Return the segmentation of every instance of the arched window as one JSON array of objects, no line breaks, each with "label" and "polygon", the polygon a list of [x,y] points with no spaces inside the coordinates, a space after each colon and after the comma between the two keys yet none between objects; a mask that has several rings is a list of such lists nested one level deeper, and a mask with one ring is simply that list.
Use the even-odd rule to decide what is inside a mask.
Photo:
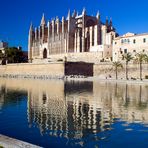
[{"label": "arched window", "polygon": [[47,58],[47,49],[45,48],[44,47],[43,56],[44,59]]}]

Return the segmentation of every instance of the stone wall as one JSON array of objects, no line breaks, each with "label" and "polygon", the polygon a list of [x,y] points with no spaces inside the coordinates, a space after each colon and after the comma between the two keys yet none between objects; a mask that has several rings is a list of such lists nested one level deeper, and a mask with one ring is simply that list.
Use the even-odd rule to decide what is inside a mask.
[{"label": "stone wall", "polygon": [[36,78],[40,77],[41,78],[63,78],[64,74],[64,63],[51,63],[49,64],[12,64],[1,66],[0,67],[0,76],[7,77],[22,77],[27,78],[25,77],[32,78],[30,77]]},{"label": "stone wall", "polygon": [[[115,70],[112,63],[102,63],[98,64],[94,64],[94,76],[102,79],[111,78],[115,79]],[[140,69],[138,64],[134,64],[130,63],[128,66],[128,77],[129,79],[134,78],[139,79],[140,75],[140,70],[138,69]],[[123,62],[123,69],[119,69],[118,72],[118,78],[120,79],[124,79],[126,78],[126,74],[125,65]],[[143,64],[143,69],[142,74],[144,79],[147,74],[148,76],[148,64]]]},{"label": "stone wall", "polygon": [[65,56],[66,58],[66,60],[69,62],[79,62],[83,61],[84,62],[95,63],[99,63],[101,59],[105,56],[102,55],[105,53],[101,52],[84,52],[82,53],[70,53],[60,54],[50,55],[48,59],[35,59],[34,58],[33,63],[45,63],[56,62],[60,60],[66,61],[65,60]]},{"label": "stone wall", "polygon": [[[39,78],[43,79],[60,78],[64,78],[65,74],[65,64],[62,62],[56,62],[58,63],[39,64],[18,64],[0,65],[0,76],[3,77],[7,77],[14,78],[12,77],[18,78],[16,77],[25,78]],[[113,65],[112,67],[112,63],[98,63],[100,64],[95,64],[90,67],[91,71],[93,70],[93,73],[91,74],[95,77],[102,79],[108,79],[110,78],[115,79],[115,71]],[[140,72],[138,64],[129,64],[128,77],[129,79],[134,78],[139,79]],[[121,79],[125,79],[125,64],[123,64],[124,67],[118,71],[118,78]],[[143,71],[142,73],[144,79],[147,74],[148,76],[148,64],[143,64]],[[81,68],[83,73],[87,71],[89,72],[86,67],[85,64],[83,69],[83,65]],[[76,65],[75,65],[75,67],[80,67]],[[87,76],[91,76],[91,75],[85,75]],[[88,65],[91,64],[90,62]],[[93,68],[92,70],[92,66],[93,66]]]}]

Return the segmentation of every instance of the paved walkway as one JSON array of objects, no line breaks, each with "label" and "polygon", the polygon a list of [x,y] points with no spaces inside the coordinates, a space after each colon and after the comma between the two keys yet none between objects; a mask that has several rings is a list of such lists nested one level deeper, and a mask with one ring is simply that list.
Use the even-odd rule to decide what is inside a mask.
[{"label": "paved walkway", "polygon": [[82,78],[84,77],[80,78],[82,77],[78,78],[76,77],[72,78],[67,76],[65,79],[67,81],[73,80],[76,81],[94,81],[98,82],[96,81],[101,82],[109,82],[122,83],[126,83],[130,84],[128,83],[137,84],[148,84],[148,79],[143,79],[142,81],[138,79],[136,80],[128,79],[130,80],[121,79],[117,79],[117,80],[112,78],[108,78],[108,79],[101,78],[96,76],[97,77],[93,76],[95,77],[90,77]]},{"label": "paved walkway", "polygon": [[30,144],[26,142],[21,141],[16,139],[11,138],[0,134],[0,146],[4,147],[5,148],[41,148],[41,147]]}]

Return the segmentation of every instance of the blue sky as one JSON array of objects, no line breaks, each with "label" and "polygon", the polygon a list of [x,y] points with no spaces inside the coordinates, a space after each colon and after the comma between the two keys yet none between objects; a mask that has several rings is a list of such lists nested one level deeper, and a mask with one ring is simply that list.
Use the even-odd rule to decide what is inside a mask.
[{"label": "blue sky", "polygon": [[84,6],[86,9],[88,14],[92,15],[96,15],[98,9],[101,15],[102,21],[105,21],[106,16],[111,17],[113,21],[113,25],[114,25],[118,33],[121,35],[127,32],[141,33],[148,32],[148,0],[0,0],[0,40],[8,41],[11,46],[22,46],[24,50],[27,50],[28,38],[28,32],[31,20],[34,26],[39,26],[42,14],[45,13],[46,20],[51,20],[51,18],[58,16],[61,18],[62,15],[66,16],[69,9],[72,11],[75,9],[81,13]]}]

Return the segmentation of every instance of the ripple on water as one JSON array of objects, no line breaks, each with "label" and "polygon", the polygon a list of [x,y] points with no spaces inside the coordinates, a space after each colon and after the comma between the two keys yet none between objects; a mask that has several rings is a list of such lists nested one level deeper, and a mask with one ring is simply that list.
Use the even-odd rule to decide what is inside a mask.
[{"label": "ripple on water", "polygon": [[[76,82],[70,82],[67,84],[63,82],[56,83],[46,82],[39,84],[34,81],[31,88],[30,82],[25,83],[26,87],[21,88],[28,90],[25,94],[20,90],[14,90],[11,85],[12,90],[4,88],[1,92],[5,96],[4,101],[0,110],[1,119],[0,120],[0,130],[11,135],[15,135],[14,131],[19,131],[16,136],[26,139],[35,144],[39,144],[44,147],[51,147],[51,145],[57,147],[54,144],[58,143],[58,146],[77,147],[93,147],[98,146],[115,147],[115,146],[123,148],[127,143],[129,144],[142,141],[147,133],[148,121],[147,115],[148,111],[147,107],[148,99],[145,86],[139,87],[134,85],[116,84],[92,82],[88,84],[86,82],[74,84]],[[20,84],[14,83],[15,87],[21,87]],[[141,90],[143,95],[141,100],[139,100]],[[13,83],[10,82],[2,86],[8,86]],[[135,141],[129,138],[134,136],[136,139]],[[25,95],[29,99],[27,100],[23,99]],[[142,142],[144,145],[146,148],[146,143]],[[140,131],[141,138],[139,135],[138,135]],[[44,143],[40,142],[44,140]]]}]

